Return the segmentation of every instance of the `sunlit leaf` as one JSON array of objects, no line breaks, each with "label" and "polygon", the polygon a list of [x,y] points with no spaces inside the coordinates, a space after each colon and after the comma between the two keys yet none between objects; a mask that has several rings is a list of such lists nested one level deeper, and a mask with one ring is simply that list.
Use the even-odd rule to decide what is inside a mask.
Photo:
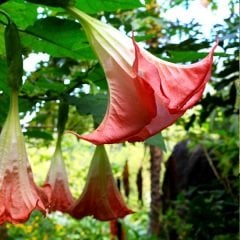
[{"label": "sunlit leaf", "polygon": [[80,9],[86,12],[91,13],[97,13],[103,11],[109,11],[107,12],[115,11],[120,9],[123,10],[127,10],[137,8],[142,6],[142,5],[139,0],[130,0],[132,1],[124,0],[97,0],[99,1],[93,0],[88,0],[84,1],[77,1],[76,6]]},{"label": "sunlit leaf", "polygon": [[9,1],[1,5],[1,9],[5,10],[9,15],[15,23],[15,24],[23,29],[25,28],[33,22],[34,22],[37,17],[37,10],[38,6],[33,4],[26,4],[24,1],[20,0],[16,0],[14,1]]}]

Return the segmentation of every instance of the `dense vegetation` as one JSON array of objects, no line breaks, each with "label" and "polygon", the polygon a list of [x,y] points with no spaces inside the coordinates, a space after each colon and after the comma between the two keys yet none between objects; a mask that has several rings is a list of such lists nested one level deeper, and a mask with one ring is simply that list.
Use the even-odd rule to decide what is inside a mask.
[{"label": "dense vegetation", "polygon": [[[188,240],[195,239],[233,240],[238,238],[238,129],[239,99],[238,48],[237,29],[239,24],[236,9],[237,0],[230,0],[228,4],[230,16],[211,28],[211,36],[205,36],[198,22],[183,23],[178,21],[172,22],[163,17],[165,12],[174,7],[181,6],[187,8],[192,1],[170,1],[162,5],[153,0],[146,0],[144,4],[137,0],[126,1],[122,0],[107,1],[77,0],[77,7],[97,18],[109,23],[130,35],[134,29],[136,41],[141,41],[148,50],[155,55],[170,62],[188,64],[203,58],[218,37],[219,45],[215,54],[212,76],[203,98],[194,108],[189,110],[177,123],[142,143],[126,143],[107,146],[115,178],[120,182],[119,186],[129,206],[137,212],[119,221],[119,225],[123,230],[126,239],[181,239]],[[20,115],[30,160],[35,178],[39,185],[43,183],[49,166],[49,162],[54,150],[57,133],[57,119],[59,103],[65,101],[69,106],[68,120],[65,129],[75,131],[80,134],[91,131],[99,125],[105,113],[108,99],[108,88],[104,73],[89,45],[81,25],[66,14],[61,8],[51,7],[20,0],[9,0],[2,3],[0,8],[8,13],[16,24],[20,34],[25,62],[24,82],[20,90]],[[78,221],[65,214],[56,212],[44,217],[35,211],[27,223],[14,225],[8,224],[0,226],[0,239],[29,239],[33,240],[82,239],[111,239],[109,222],[101,222],[88,217]],[[62,148],[65,162],[69,177],[69,183],[74,197],[78,197],[80,191],[83,187],[88,167],[94,151],[94,146],[69,134],[64,134]],[[150,146],[158,148],[163,154],[160,171],[160,199],[158,231],[154,232],[149,230],[150,194],[150,161],[151,155]],[[7,69],[4,36],[6,22],[4,16],[0,16],[0,127],[4,122],[7,114],[9,102],[9,88],[6,81]],[[218,1],[207,1],[213,14],[218,8]],[[39,61],[31,70],[29,64],[37,54]],[[141,172],[142,183],[136,183]],[[115,239],[125,239],[119,236]]]}]

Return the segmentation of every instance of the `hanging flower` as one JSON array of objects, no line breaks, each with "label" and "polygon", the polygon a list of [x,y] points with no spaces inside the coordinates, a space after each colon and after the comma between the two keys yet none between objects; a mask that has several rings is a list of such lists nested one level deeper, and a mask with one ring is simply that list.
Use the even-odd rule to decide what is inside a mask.
[{"label": "hanging flower", "polygon": [[38,188],[34,182],[31,168],[29,164],[24,142],[24,138],[22,133],[18,113],[18,98],[17,91],[14,91],[11,96],[10,107],[8,115],[0,136],[0,224],[5,222],[16,223],[21,223],[27,221],[31,213],[35,208],[45,213],[48,205],[47,197],[40,188]]},{"label": "hanging flower", "polygon": [[57,128],[57,133],[58,131],[56,146],[55,151],[51,160],[50,168],[47,176],[46,183],[51,186],[50,191],[46,191],[49,198],[50,206],[49,211],[59,211],[68,213],[74,202],[74,200],[69,188],[67,174],[63,158],[61,144],[66,122],[68,118],[69,106],[67,102],[61,101],[59,105],[58,115]]},{"label": "hanging flower", "polygon": [[72,209],[71,214],[74,218],[80,219],[86,216],[92,216],[99,220],[106,221],[124,217],[124,216],[133,212],[127,208],[119,191],[114,181],[108,157],[105,149],[103,145],[97,146],[92,160],[90,166],[86,182],[86,184],[80,197],[76,202]]},{"label": "hanging flower", "polygon": [[50,185],[52,187],[46,191],[48,196],[49,196],[49,200],[50,204],[49,211],[59,211],[68,213],[74,202],[74,200],[69,188],[68,181],[67,173],[65,167],[64,161],[63,159],[60,140],[58,140],[57,143],[55,151],[52,158],[50,168],[47,176],[46,183]]},{"label": "hanging flower", "polygon": [[213,52],[216,46],[214,46],[207,57],[197,63],[185,66],[171,63],[156,58],[137,44],[134,39],[129,38],[119,31],[111,26],[91,17],[72,6],[66,9],[72,14],[78,18],[84,29],[91,45],[95,51],[104,70],[108,81],[110,95],[108,107],[107,111],[103,120],[97,129],[89,134],[81,136],[75,133],[74,134],[81,138],[96,144],[115,143],[126,141],[142,141],[174,123],[187,109],[192,107],[201,97],[205,86],[210,77],[213,58]]}]

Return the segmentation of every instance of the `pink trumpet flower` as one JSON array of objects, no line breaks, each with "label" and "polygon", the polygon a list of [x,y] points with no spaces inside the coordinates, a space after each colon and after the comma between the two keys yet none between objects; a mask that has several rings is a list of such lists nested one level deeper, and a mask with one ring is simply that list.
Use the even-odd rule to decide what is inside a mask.
[{"label": "pink trumpet flower", "polygon": [[49,207],[49,211],[59,211],[67,213],[69,212],[70,207],[72,207],[74,200],[69,188],[67,174],[62,154],[61,145],[60,139],[58,139],[55,151],[52,158],[50,168],[47,176],[46,183],[50,185],[52,187],[48,189],[47,188],[46,192],[49,197],[50,206]]},{"label": "pink trumpet flower", "polygon": [[37,209],[45,213],[48,205],[47,197],[41,189],[37,187],[34,182],[31,168],[29,164],[24,142],[24,138],[22,133],[19,119],[18,104],[18,98],[17,91],[13,91],[11,96],[10,107],[6,121],[3,126],[0,138],[0,224],[5,222],[16,223],[21,223],[27,221],[32,211]]},{"label": "pink trumpet flower", "polygon": [[128,37],[113,27],[89,16],[74,7],[69,7],[66,9],[79,20],[85,31],[91,45],[97,55],[106,75],[110,94],[108,106],[104,119],[96,130],[89,134],[83,135],[79,135],[73,132],[78,137],[96,144],[115,143],[127,141],[142,141],[172,124],[190,108],[199,101],[201,97],[206,84],[210,78],[213,59],[213,53],[217,44],[214,46],[207,57],[197,63],[186,65],[174,64],[160,59],[154,56],[136,43],[135,40]]},{"label": "pink trumpet flower", "polygon": [[92,216],[98,220],[105,221],[121,218],[133,212],[132,210],[128,209],[124,202],[122,197],[114,181],[108,157],[105,149],[103,145],[97,145],[93,158],[91,162],[86,182],[86,184],[80,197],[76,202],[72,209],[71,214],[74,218],[80,219],[86,216]]}]

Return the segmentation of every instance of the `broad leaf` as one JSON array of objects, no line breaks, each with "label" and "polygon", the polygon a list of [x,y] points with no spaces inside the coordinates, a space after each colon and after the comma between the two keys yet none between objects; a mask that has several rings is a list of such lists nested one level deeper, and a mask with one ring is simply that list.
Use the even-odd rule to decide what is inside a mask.
[{"label": "broad leaf", "polygon": [[166,148],[166,146],[164,140],[161,133],[159,133],[147,139],[145,142],[147,145],[153,145],[158,147],[164,151],[168,150]]},{"label": "broad leaf", "polygon": [[25,93],[29,96],[33,96],[44,95],[47,93],[51,92],[51,94],[57,94],[59,95],[64,89],[65,91],[65,85],[59,82],[51,80],[46,78],[41,77],[34,82],[27,82],[23,85],[22,90]]},{"label": "broad leaf", "polygon": [[[169,57],[170,55],[170,61],[176,63],[192,62],[196,62],[200,60],[198,59],[203,59],[208,53],[209,52],[204,52],[188,51],[190,50],[184,51],[170,50],[168,51]],[[220,56],[224,57],[228,55],[224,53],[214,53],[214,56]],[[169,58],[167,59],[168,61],[169,59]]]},{"label": "broad leaf", "polygon": [[139,0],[130,0],[132,1],[126,0],[98,0],[100,1],[92,0],[80,1],[78,0],[76,4],[77,8],[78,8],[85,12],[90,13],[98,13],[102,11],[108,11],[106,12],[116,11],[120,9],[122,10],[126,10],[142,7],[142,5]]},{"label": "broad leaf", "polygon": [[0,57],[0,91],[3,91],[6,95],[6,92],[9,96],[9,90],[8,86],[6,82],[7,72],[7,66],[6,62],[2,59]]},{"label": "broad leaf", "polygon": [[46,131],[38,130],[29,130],[23,134],[29,137],[37,138],[47,140],[53,140],[52,134]]},{"label": "broad leaf", "polygon": [[1,5],[1,9],[5,10],[9,15],[18,27],[22,27],[20,28],[23,29],[25,28],[33,22],[34,22],[37,17],[37,10],[38,6],[37,5],[25,3],[24,1],[20,0],[17,0],[13,1],[9,1]]},{"label": "broad leaf", "polygon": [[174,50],[176,51],[168,51],[168,52],[170,56],[171,62],[179,63],[190,62],[196,62],[200,59],[202,59],[208,54],[206,53],[199,53],[195,51],[178,51]]},{"label": "broad leaf", "polygon": [[1,111],[0,118],[0,126],[3,126],[3,124],[5,121],[7,114],[9,106],[9,96],[8,96],[5,94],[0,94],[0,113]]},{"label": "broad leaf", "polygon": [[5,54],[5,48],[4,33],[4,29],[3,25],[0,24],[0,56],[4,56]]},{"label": "broad leaf", "polygon": [[26,29],[27,34],[25,33],[22,38],[23,42],[26,46],[31,46],[35,52],[45,52],[55,57],[67,57],[79,59],[96,59],[92,51],[89,46],[88,42],[84,33],[81,29],[81,26],[76,22],[65,19],[61,19],[53,17],[46,18],[37,20],[34,24]]},{"label": "broad leaf", "polygon": [[83,115],[91,114],[93,117],[95,125],[99,125],[99,124],[102,120],[106,110],[107,106],[108,96],[103,94],[97,94],[95,95],[89,94],[85,95],[84,95],[80,98],[75,97],[71,96],[69,98],[69,102],[74,105],[75,105],[79,113]]},{"label": "broad leaf", "polygon": [[89,73],[87,79],[91,85],[91,83],[92,83],[98,87],[99,87],[103,90],[107,90],[108,88],[108,87],[105,75],[103,70],[100,64],[96,64],[95,68],[91,71]]}]

